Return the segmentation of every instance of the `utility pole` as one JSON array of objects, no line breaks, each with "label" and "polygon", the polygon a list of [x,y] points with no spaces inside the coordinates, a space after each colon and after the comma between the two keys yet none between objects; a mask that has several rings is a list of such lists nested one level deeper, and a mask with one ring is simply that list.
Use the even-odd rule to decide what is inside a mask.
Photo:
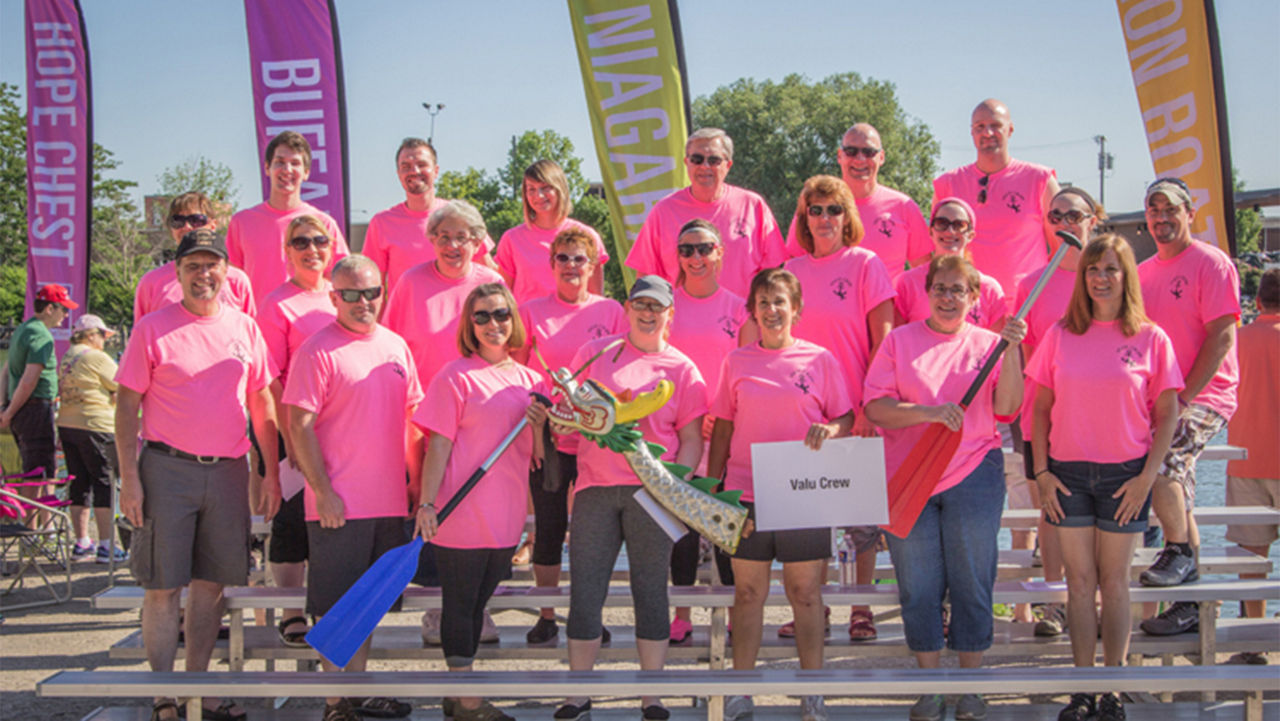
[{"label": "utility pole", "polygon": [[1099,146],[1098,160],[1099,180],[1099,203],[1105,206],[1105,173],[1113,168],[1113,162],[1114,158],[1112,154],[1105,152],[1107,138],[1102,135],[1096,135],[1093,139]]},{"label": "utility pole", "polygon": [[423,102],[422,105],[429,114],[431,119],[430,128],[430,132],[428,142],[434,145],[434,128],[436,116],[446,107],[443,103],[438,103],[433,106],[430,102]]}]

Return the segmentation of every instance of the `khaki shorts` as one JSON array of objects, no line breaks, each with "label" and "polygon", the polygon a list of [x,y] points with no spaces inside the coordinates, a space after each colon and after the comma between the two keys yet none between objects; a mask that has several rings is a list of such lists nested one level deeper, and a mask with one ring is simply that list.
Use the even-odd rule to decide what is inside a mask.
[{"label": "khaki shorts", "polygon": [[1195,470],[1196,463],[1205,446],[1226,424],[1226,419],[1205,405],[1191,404],[1183,408],[1179,416],[1170,449],[1166,456],[1158,474],[1182,484],[1188,507],[1193,505],[1196,485]]},{"label": "khaki shorts", "polygon": [[[1264,506],[1275,507],[1280,506],[1280,479],[1265,479],[1245,478],[1228,475],[1226,487],[1226,506]],[[1225,535],[1227,540],[1240,545],[1260,547],[1268,546],[1280,537],[1280,525],[1251,525],[1229,525]]]}]

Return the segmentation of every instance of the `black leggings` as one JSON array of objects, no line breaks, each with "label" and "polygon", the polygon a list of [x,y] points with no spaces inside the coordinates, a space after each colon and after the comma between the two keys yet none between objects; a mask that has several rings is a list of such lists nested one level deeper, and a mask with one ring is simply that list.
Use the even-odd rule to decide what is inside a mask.
[{"label": "black leggings", "polygon": [[486,604],[498,585],[508,575],[515,547],[492,549],[459,549],[435,546],[435,557],[439,572],[442,601],[441,636],[446,665],[451,668],[471,666],[480,641]]},{"label": "black leggings", "polygon": [[561,475],[559,489],[553,493],[543,489],[543,471],[539,469],[530,472],[529,483],[535,518],[535,536],[532,558],[534,565],[561,566],[562,551],[568,526],[568,493],[577,476],[577,455],[557,451]]},{"label": "black leggings", "polygon": [[[671,583],[675,586],[691,586],[696,584],[700,541],[700,536],[696,531],[691,531],[674,544],[671,556]],[[726,586],[734,586],[734,580],[730,557],[718,547],[713,547],[713,557],[716,563],[721,583]]]}]

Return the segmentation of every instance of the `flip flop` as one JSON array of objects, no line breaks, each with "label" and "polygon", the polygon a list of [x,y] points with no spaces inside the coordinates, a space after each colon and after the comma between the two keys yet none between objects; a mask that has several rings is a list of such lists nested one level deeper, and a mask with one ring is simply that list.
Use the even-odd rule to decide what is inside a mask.
[{"label": "flip flop", "polygon": [[[309,629],[306,626],[307,620],[305,616],[293,616],[279,622],[277,626],[279,638],[285,646],[293,648],[308,648],[309,646],[305,639],[307,633]],[[303,624],[304,628],[300,631],[288,631],[287,628],[299,623]]]}]

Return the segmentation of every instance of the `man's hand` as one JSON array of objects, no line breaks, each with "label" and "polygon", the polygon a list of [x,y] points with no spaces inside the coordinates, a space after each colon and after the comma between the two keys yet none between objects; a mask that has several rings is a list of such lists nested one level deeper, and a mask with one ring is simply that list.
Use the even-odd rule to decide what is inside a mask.
[{"label": "man's hand", "polygon": [[316,505],[321,527],[336,529],[345,525],[345,506],[341,498],[335,493],[331,491],[325,494],[317,494]]}]

